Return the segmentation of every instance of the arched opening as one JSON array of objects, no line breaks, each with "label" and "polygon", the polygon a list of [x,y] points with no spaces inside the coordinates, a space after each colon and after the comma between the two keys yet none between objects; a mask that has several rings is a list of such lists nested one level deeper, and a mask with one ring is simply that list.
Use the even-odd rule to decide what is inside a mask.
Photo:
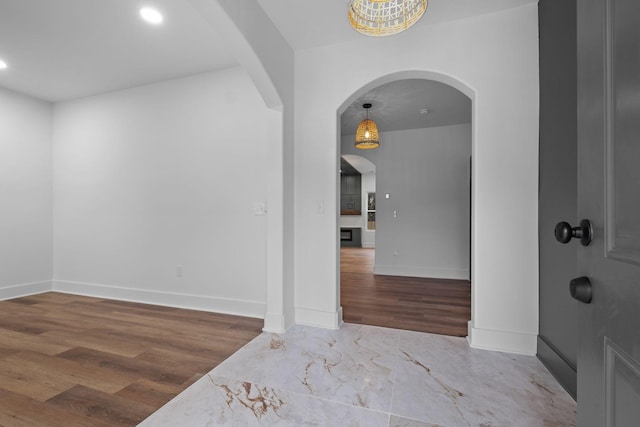
[{"label": "arched opening", "polygon": [[[474,91],[451,77],[426,71],[407,71],[385,76],[369,83],[350,96],[338,109],[338,155],[342,158],[360,155],[376,164],[375,249],[344,249],[343,234],[346,225],[354,226],[357,220],[340,216],[340,237],[336,250],[338,276],[337,295],[344,321],[462,336],[467,336],[467,323],[472,317],[472,303],[470,283],[472,274],[472,187],[471,164],[474,135],[473,117]],[[371,118],[377,120],[381,138],[381,147],[374,150],[358,150],[353,147],[353,134],[359,120],[365,117],[362,102],[373,103]],[[343,213],[345,195],[340,185],[337,204]],[[361,220],[361,236],[367,232],[369,222]],[[365,241],[345,246],[367,247]],[[369,215],[362,204],[361,219]]]}]

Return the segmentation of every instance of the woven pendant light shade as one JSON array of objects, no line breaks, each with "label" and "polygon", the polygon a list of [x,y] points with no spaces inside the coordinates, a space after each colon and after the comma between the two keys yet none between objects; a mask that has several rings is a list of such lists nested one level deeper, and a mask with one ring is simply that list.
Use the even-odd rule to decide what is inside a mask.
[{"label": "woven pendant light shade", "polygon": [[413,25],[422,17],[426,10],[428,4],[428,0],[351,0],[349,5],[348,12],[349,20],[351,25],[356,31],[369,36],[386,36],[396,34],[409,28]]},{"label": "woven pendant light shade", "polygon": [[355,148],[362,149],[374,149],[380,147],[379,134],[376,123],[372,120],[368,118],[368,109],[371,108],[371,104],[364,104],[363,106],[367,111],[367,118],[360,123],[356,131],[355,142]]}]

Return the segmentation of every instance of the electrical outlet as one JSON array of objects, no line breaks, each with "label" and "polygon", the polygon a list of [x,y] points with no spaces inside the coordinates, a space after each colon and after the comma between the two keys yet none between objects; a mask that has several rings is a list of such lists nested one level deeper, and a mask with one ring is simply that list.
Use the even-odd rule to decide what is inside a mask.
[{"label": "electrical outlet", "polygon": [[184,269],[183,265],[177,265],[176,268],[176,277],[183,277]]},{"label": "electrical outlet", "polygon": [[266,204],[262,202],[258,202],[254,203],[254,215],[257,216],[262,216],[266,215],[267,210],[266,208]]},{"label": "electrical outlet", "polygon": [[393,250],[393,254],[394,256],[398,256],[399,254],[399,252],[397,248],[394,248]]}]

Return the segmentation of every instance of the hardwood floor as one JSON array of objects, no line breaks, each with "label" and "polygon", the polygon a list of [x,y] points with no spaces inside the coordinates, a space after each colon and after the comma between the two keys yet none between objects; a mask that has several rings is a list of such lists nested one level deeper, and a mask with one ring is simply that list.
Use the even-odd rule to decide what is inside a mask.
[{"label": "hardwood floor", "polygon": [[52,292],[0,302],[0,426],[132,426],[137,424],[249,341],[260,334],[264,321],[257,319],[79,296]]},{"label": "hardwood floor", "polygon": [[467,336],[467,323],[471,316],[471,289],[469,281],[440,279],[432,279],[373,275],[375,249],[341,248],[341,303],[343,310],[343,318],[345,322],[364,324],[456,336]]}]

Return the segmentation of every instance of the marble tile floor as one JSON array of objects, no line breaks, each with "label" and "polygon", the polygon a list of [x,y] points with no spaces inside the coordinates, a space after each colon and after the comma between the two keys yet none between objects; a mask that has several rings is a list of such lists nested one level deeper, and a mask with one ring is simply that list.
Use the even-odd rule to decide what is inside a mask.
[{"label": "marble tile floor", "polygon": [[283,334],[263,333],[140,424],[145,427],[206,426],[362,426],[425,427],[507,426],[528,427],[575,426],[575,402],[535,357],[470,349],[465,338],[452,337],[345,323],[338,331],[298,326]]}]

